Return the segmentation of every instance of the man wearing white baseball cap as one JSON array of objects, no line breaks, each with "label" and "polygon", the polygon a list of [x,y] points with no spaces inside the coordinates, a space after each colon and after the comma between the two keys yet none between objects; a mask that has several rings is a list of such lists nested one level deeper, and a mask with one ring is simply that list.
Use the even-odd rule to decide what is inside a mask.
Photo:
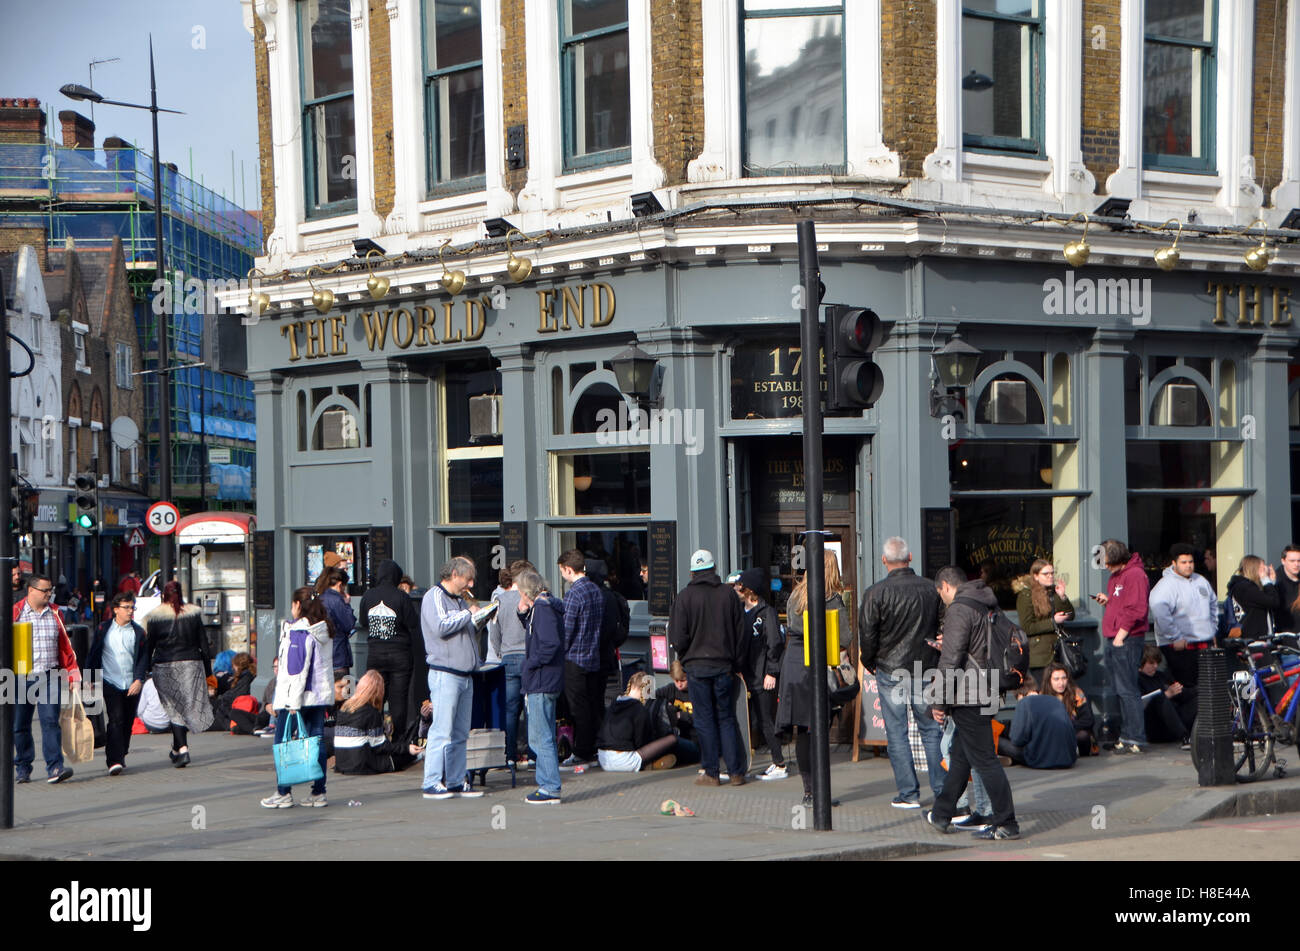
[{"label": "man wearing white baseball cap", "polygon": [[734,787],[745,784],[744,765],[735,718],[734,685],[741,658],[743,612],[739,598],[724,586],[714,567],[714,558],[710,551],[702,549],[694,552],[690,560],[691,580],[679,593],[671,609],[669,623],[670,641],[688,675],[689,690],[705,773],[696,781],[698,785],[720,786],[718,768],[720,747]]}]

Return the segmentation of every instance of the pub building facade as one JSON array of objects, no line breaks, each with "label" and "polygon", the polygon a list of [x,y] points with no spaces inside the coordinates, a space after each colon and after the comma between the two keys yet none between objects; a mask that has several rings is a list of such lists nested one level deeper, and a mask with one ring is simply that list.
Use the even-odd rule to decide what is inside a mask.
[{"label": "pub building facade", "polygon": [[[243,3],[258,67],[266,254],[257,259],[264,299],[246,329],[258,424],[259,628],[266,662],[293,588],[314,579],[327,549],[353,555],[355,593],[377,559],[392,556],[424,587],[450,555],[472,556],[486,598],[501,562],[525,554],[558,589],[557,555],[573,546],[603,558],[634,611],[629,655],[649,655],[644,635],[664,618],[696,547],[713,550],[720,570],[765,567],[782,608],[797,577],[804,483],[795,222],[815,220],[826,302],[873,308],[889,330],[875,356],[886,386],[874,408],[825,419],[824,518],[856,611],[862,590],[882,577],[881,542],[901,534],[924,574],[950,562],[989,578],[1009,609],[1012,583],[1038,556],[1051,556],[1079,612],[1079,625],[1097,645],[1093,546],[1108,536],[1127,540],[1156,569],[1176,540],[1214,553],[1219,594],[1244,553],[1274,558],[1300,531],[1300,262],[1293,208],[1300,204],[1300,18],[1295,5],[1043,0],[1005,17],[1002,4],[876,0],[782,7],[746,0],[484,0],[480,2],[321,0],[256,5]],[[961,388],[939,383],[935,360],[956,334],[979,353]],[[1202,124],[1159,130],[1143,82]],[[629,347],[655,361],[648,386],[619,384]],[[1152,254],[1175,243],[1174,269],[1158,270]],[[1265,269],[1251,270],[1242,255],[1265,243]]]},{"label": "pub building facade", "polygon": [[[789,596],[804,517],[799,334],[790,297],[798,272],[789,222],[765,228],[791,236],[769,261],[695,254],[700,242],[721,240],[714,226],[663,226],[664,252],[658,261],[575,273],[568,265],[494,293],[450,296],[419,275],[397,277],[390,300],[349,299],[323,316],[308,306],[262,318],[247,331],[263,444],[258,525],[272,525],[278,613],[291,588],[315,575],[324,549],[354,552],[360,566],[386,548],[422,586],[452,554],[469,554],[479,565],[479,596],[490,594],[501,559],[528,555],[557,586],[556,557],[573,546],[605,559],[643,634],[688,577],[686,558],[698,546],[715,551],[720,571],[759,565],[770,572],[778,606]],[[1105,582],[1090,553],[1103,537],[1124,537],[1155,568],[1175,540],[1217,553],[1219,594],[1243,553],[1275,555],[1296,535],[1300,496],[1291,497],[1300,433],[1296,276],[1214,269],[1168,274],[1155,269],[978,259],[937,253],[868,256],[857,250],[869,237],[816,209],[827,299],[870,306],[890,329],[874,357],[886,379],[884,395],[870,411],[828,416],[823,447],[825,520],[853,597],[883,574],[877,556],[884,537],[902,534],[925,572],[954,560],[974,577],[987,570],[1005,606],[1015,607],[1010,583],[1038,557],[1052,557],[1078,607]],[[974,378],[952,412],[932,416],[933,354],[956,331],[979,352]],[[620,390],[614,362],[632,344],[655,360],[655,380],[648,395]],[[551,252],[582,263],[602,254],[577,246]],[[1057,284],[1071,287],[1074,315],[1052,298]],[[1020,252],[1046,239],[1000,235]],[[733,245],[748,255],[743,229],[727,224]],[[639,585],[640,561],[651,564],[649,593]],[[913,221],[918,244],[933,222]]]}]

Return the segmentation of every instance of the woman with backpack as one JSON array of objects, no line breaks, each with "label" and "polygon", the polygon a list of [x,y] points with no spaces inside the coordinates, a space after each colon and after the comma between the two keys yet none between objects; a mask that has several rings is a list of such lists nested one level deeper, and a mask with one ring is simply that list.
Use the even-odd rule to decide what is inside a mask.
[{"label": "woman with backpack", "polygon": [[168,756],[175,767],[182,768],[190,763],[187,738],[188,732],[203,732],[213,723],[213,709],[209,699],[207,678],[211,676],[211,659],[198,605],[185,604],[178,581],[169,581],[163,588],[161,603],[142,621],[146,631],[149,668],[161,704],[171,724],[174,745]]},{"label": "woman with backpack", "polygon": [[[794,729],[796,758],[804,789],[803,805],[812,806],[812,773],[809,730],[816,714],[829,722],[831,714],[829,703],[824,710],[815,711],[813,705],[812,669],[803,665],[804,648],[803,617],[808,603],[806,574],[794,588],[787,603],[787,636],[781,667],[776,725],[778,729]],[[835,551],[824,551],[824,586],[827,611],[838,611],[841,643],[850,643],[853,633],[850,616],[841,595],[844,588]]]},{"label": "woman with backpack", "polygon": [[[326,711],[334,702],[332,632],[325,607],[308,586],[295,590],[291,600],[292,621],[286,621],[282,626],[278,650],[279,667],[274,704],[276,711],[276,745],[285,742],[300,721],[306,730],[305,737],[301,734],[296,738],[320,737],[319,750],[320,778],[313,781],[310,796],[300,803],[305,806],[322,807],[327,806],[325,777],[327,754],[323,736]],[[295,805],[290,785],[278,783],[276,794],[260,801],[264,808],[288,808]]]}]

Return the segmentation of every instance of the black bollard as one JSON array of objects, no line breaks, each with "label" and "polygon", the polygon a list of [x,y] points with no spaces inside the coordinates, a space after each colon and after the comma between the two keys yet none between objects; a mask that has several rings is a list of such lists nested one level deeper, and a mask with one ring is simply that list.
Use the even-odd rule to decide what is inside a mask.
[{"label": "black bollard", "polygon": [[1193,742],[1199,785],[1203,786],[1232,784],[1236,781],[1233,757],[1232,714],[1228,688],[1227,659],[1221,648],[1211,648],[1200,652],[1198,710]]}]

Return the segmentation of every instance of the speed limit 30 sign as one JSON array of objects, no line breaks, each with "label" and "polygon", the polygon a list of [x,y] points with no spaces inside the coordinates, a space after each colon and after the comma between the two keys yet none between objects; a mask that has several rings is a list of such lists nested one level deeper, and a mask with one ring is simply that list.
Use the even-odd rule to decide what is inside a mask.
[{"label": "speed limit 30 sign", "polygon": [[146,523],[152,532],[159,535],[166,535],[175,532],[179,519],[179,510],[172,502],[160,501],[150,506],[146,514]]}]

